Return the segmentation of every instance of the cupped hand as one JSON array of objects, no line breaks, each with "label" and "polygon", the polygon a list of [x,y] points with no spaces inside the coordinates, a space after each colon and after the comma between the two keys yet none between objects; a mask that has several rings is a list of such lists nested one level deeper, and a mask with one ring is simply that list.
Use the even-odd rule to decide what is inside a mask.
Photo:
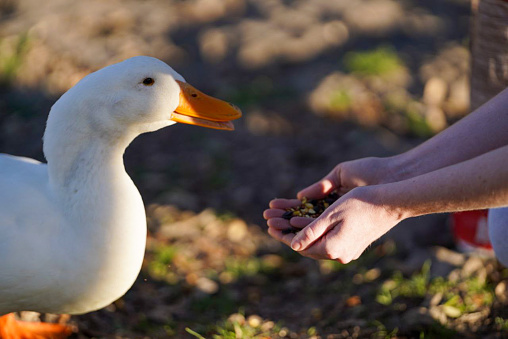
[{"label": "cupped hand", "polygon": [[300,206],[301,201],[297,199],[275,199],[269,202],[269,206],[270,208],[264,211],[263,216],[267,221],[267,225],[269,226],[269,234],[272,229],[282,233],[284,236],[287,231],[295,230],[299,230],[303,228],[309,224],[313,219],[309,218],[301,217],[293,217],[289,220],[282,218],[282,215],[290,208]]},{"label": "cupped hand", "polygon": [[[297,197],[302,200],[304,196],[310,199],[321,199],[336,190],[341,196],[356,187],[377,184],[394,181],[393,174],[390,170],[389,158],[380,158],[371,157],[340,163],[327,175],[322,179],[297,193]],[[269,227],[268,233],[278,240],[286,239],[291,239],[294,234],[288,234],[289,231],[297,229],[303,229],[315,219],[299,217],[294,217],[289,220],[281,218],[286,209],[299,206],[302,202],[297,199],[274,199],[269,204],[269,209],[265,210],[263,215],[266,220]]]},{"label": "cupped hand", "polygon": [[[370,244],[386,233],[401,220],[397,214],[390,211],[376,201],[375,194],[373,196],[371,187],[361,187],[353,190],[339,199],[333,204],[317,219],[311,219],[303,229],[296,234],[290,233],[285,235],[282,231],[286,225],[278,225],[270,226],[268,231],[271,236],[286,244],[302,255],[315,259],[329,259],[347,263],[358,258]],[[278,201],[274,206],[280,206]]]},{"label": "cupped hand", "polygon": [[333,191],[337,191],[341,195],[345,194],[356,187],[379,184],[397,181],[394,174],[390,168],[390,158],[383,158],[369,157],[356,160],[339,163],[332,171],[322,179],[297,193],[297,198],[307,197],[311,199],[319,199],[327,195]]}]

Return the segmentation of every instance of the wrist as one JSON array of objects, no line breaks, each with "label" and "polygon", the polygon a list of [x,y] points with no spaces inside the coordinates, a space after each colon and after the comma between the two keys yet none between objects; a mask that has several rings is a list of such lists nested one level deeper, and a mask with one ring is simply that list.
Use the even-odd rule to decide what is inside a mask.
[{"label": "wrist", "polygon": [[375,185],[370,186],[360,187],[359,198],[372,204],[379,207],[391,219],[396,223],[398,223],[413,216],[411,210],[402,204],[396,203],[401,199],[397,199],[397,194],[393,197],[395,191],[390,188],[395,185],[394,183],[389,183],[385,184]]},{"label": "wrist", "polygon": [[388,170],[389,175],[391,179],[390,181],[386,181],[386,183],[392,182],[396,182],[401,181],[412,178],[421,174],[420,172],[421,166],[418,160],[411,156],[411,154],[406,152],[398,155],[387,158]]}]

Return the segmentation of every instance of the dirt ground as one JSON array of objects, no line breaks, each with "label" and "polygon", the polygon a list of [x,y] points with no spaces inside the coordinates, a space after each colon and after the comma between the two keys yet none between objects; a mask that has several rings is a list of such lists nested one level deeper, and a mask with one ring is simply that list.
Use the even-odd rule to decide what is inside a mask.
[{"label": "dirt ground", "polygon": [[132,1],[0,0],[0,152],[32,157],[44,161],[41,138],[49,109],[56,99],[83,76],[106,65],[137,55],[150,55],[164,60],[199,89],[240,106],[245,116],[236,122],[234,133],[180,125],[137,138],[125,153],[126,168],[142,194],[147,210],[149,232],[146,259],[138,281],[124,297],[104,310],[70,318],[76,329],[75,338],[345,338],[508,337],[508,272],[493,259],[456,252],[446,215],[431,216],[405,221],[373,246],[357,261],[347,265],[314,261],[301,257],[269,237],[261,214],[273,197],[292,197],[300,189],[322,177],[338,162],[369,156],[390,156],[411,148],[468,113],[469,97],[469,54],[468,50],[469,2],[464,0],[416,1],[274,0],[160,0]]}]

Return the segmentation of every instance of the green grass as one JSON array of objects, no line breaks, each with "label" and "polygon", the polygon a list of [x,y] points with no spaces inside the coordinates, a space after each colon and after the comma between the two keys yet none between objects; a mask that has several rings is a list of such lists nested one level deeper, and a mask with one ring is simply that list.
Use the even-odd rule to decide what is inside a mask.
[{"label": "green grass", "polygon": [[[21,65],[24,57],[29,47],[29,38],[27,33],[18,36],[15,42],[15,45],[12,51],[8,51],[10,50],[5,48],[0,49],[0,83],[6,85],[10,85],[16,76]],[[0,46],[5,44],[5,41],[0,41]]]},{"label": "green grass", "polygon": [[429,287],[429,293],[434,294],[440,292],[444,294],[444,299],[446,300],[443,305],[458,314],[470,313],[475,311],[482,306],[491,306],[494,300],[494,294],[493,287],[488,284],[488,283],[480,281],[477,277],[471,277],[458,283],[447,281],[440,277],[433,280],[432,284]]},{"label": "green grass", "polygon": [[[279,333],[282,327],[280,323],[276,324],[271,321],[271,326],[263,326],[263,319],[259,318],[259,322],[253,323],[246,320],[242,310],[238,313],[233,315],[224,320],[217,323],[212,329],[213,334],[212,338],[217,339],[258,339],[270,337]],[[316,332],[315,328],[312,327],[307,330],[311,332]]]},{"label": "green grass", "polygon": [[245,276],[251,276],[257,274],[261,268],[261,264],[259,258],[254,257],[250,258],[237,258],[233,257],[231,258],[227,258],[225,262],[225,271],[232,275],[233,277],[237,278]]},{"label": "green grass", "polygon": [[338,89],[331,95],[330,102],[330,108],[336,111],[342,112],[350,110],[353,102],[353,99],[351,95],[347,89]]},{"label": "green grass", "polygon": [[205,339],[205,337],[204,337],[197,332],[193,330],[188,327],[185,328],[186,332],[199,339]]},{"label": "green grass", "polygon": [[224,271],[232,277],[233,281],[243,277],[248,277],[253,276],[257,274],[269,274],[273,272],[277,269],[277,264],[267,259],[256,257],[241,258],[235,257],[231,257],[226,259],[225,264]]},{"label": "green grass", "polygon": [[409,104],[405,112],[405,116],[408,122],[409,130],[410,128],[411,133],[419,137],[429,137],[433,135],[432,129],[430,127],[423,116],[415,109]]},{"label": "green grass", "polygon": [[387,306],[393,304],[397,297],[418,298],[422,298],[439,293],[443,294],[442,306],[445,312],[449,317],[454,318],[458,317],[463,314],[477,311],[481,306],[491,306],[494,300],[494,294],[493,287],[489,284],[473,276],[456,281],[451,281],[439,276],[430,280],[430,261],[427,261],[423,266],[420,272],[415,273],[409,278],[404,278],[401,272],[397,271],[393,274],[392,278],[383,283],[376,296],[376,302]]},{"label": "green grass", "polygon": [[404,63],[393,48],[385,47],[380,47],[373,50],[362,52],[350,52],[346,54],[344,61],[346,68],[349,72],[358,74],[364,76],[385,76],[396,72],[404,68]]},{"label": "green grass", "polygon": [[396,337],[399,330],[396,328],[390,331],[386,327],[383,323],[377,320],[373,321],[372,325],[376,327],[376,332],[373,336],[373,338],[379,338],[388,339]]},{"label": "green grass", "polygon": [[168,245],[162,246],[156,248],[154,252],[154,258],[150,262],[148,266],[148,272],[150,276],[156,279],[161,280],[166,280],[166,282],[174,284],[178,282],[178,278],[172,274],[169,268],[178,250],[175,246]]},{"label": "green grass", "polygon": [[416,273],[409,278],[408,279],[404,278],[401,272],[397,271],[393,274],[392,278],[384,282],[377,294],[376,299],[377,302],[384,305],[391,305],[398,296],[417,298],[422,298],[426,295],[430,276],[430,263],[428,260],[423,266],[421,271]]},{"label": "green grass", "polygon": [[495,324],[498,326],[498,330],[503,331],[508,331],[508,320],[500,317],[496,317],[495,320]]}]

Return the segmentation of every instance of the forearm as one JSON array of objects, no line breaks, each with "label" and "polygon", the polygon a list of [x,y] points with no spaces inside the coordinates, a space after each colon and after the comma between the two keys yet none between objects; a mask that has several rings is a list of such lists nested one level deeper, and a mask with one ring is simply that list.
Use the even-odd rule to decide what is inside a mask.
[{"label": "forearm", "polygon": [[450,212],[508,206],[508,149],[508,145],[486,153],[472,159],[409,179],[383,185],[371,186],[375,203],[383,206],[400,220],[420,215],[445,212]]},{"label": "forearm", "polygon": [[403,154],[390,158],[392,166],[393,176],[400,180],[410,178],[471,159],[480,155],[508,144],[508,88],[491,100],[469,115],[422,144]]}]

